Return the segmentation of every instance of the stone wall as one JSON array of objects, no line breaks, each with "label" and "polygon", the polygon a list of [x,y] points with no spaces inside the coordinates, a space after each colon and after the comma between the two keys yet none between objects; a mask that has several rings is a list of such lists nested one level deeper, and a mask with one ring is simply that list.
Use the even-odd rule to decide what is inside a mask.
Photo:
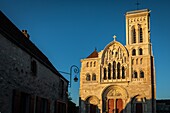
[{"label": "stone wall", "polygon": [[[0,34],[0,112],[3,113],[12,113],[12,108],[13,90],[17,89],[18,90],[32,95],[37,96],[51,100],[50,101],[50,107],[51,113],[54,113],[54,109],[55,101],[58,100],[67,103],[67,93],[66,95],[68,83],[64,79],[57,75],[48,68],[38,60],[34,57],[20,48]],[[34,59],[37,65],[37,70],[35,75],[31,70],[31,63]],[[63,98],[60,97],[61,90],[60,83],[61,80],[65,81],[64,82],[64,89]]]}]

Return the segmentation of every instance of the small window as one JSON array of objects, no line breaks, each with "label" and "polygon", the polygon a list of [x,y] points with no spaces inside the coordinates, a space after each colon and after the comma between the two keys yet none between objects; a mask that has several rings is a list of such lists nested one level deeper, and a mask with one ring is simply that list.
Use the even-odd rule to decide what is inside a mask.
[{"label": "small window", "polygon": [[89,67],[89,62],[87,62],[86,65],[86,67]]},{"label": "small window", "polygon": [[136,50],[134,48],[132,51],[132,56],[135,56],[136,54]]},{"label": "small window", "polygon": [[140,71],[140,78],[144,78],[144,72],[142,71]]},{"label": "small window", "polygon": [[86,80],[89,81],[90,81],[90,74],[86,74]]},{"label": "small window", "polygon": [[143,51],[141,47],[139,50],[139,55],[142,55],[143,53]]},{"label": "small window", "polygon": [[93,74],[92,77],[92,81],[96,81],[96,74]]},{"label": "small window", "polygon": [[90,62],[90,67],[92,67],[92,62]]},{"label": "small window", "polygon": [[137,78],[137,72],[135,70],[133,73],[133,77],[132,75],[133,78]]},{"label": "small window", "polygon": [[138,59],[136,59],[136,65],[138,65]]},{"label": "small window", "polygon": [[[62,99],[64,96],[64,82],[61,78],[60,80],[59,87],[59,95]],[[69,85],[71,84],[70,82]]]},{"label": "small window", "polygon": [[37,65],[35,60],[34,59],[31,63],[31,70],[34,76],[35,74],[36,76],[37,70]]},{"label": "small window", "polygon": [[94,63],[94,68],[96,65],[96,60]]},{"label": "small window", "polygon": [[142,57],[140,60],[140,64],[142,64],[142,59],[143,61]]}]

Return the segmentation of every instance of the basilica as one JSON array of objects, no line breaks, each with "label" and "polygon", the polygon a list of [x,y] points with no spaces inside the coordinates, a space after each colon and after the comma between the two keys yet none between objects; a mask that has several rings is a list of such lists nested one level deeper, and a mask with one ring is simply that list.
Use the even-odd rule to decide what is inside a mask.
[{"label": "basilica", "polygon": [[94,50],[87,58],[81,59],[80,87],[80,104],[79,102],[80,108],[80,113],[156,113],[156,89],[155,74],[154,57],[152,51],[152,46],[150,36],[150,10],[146,9],[141,9],[143,10],[138,10],[126,12],[125,16],[126,18],[126,45],[122,45],[121,43],[116,40],[116,36],[113,37],[113,41],[106,45],[104,49],[100,51]]}]

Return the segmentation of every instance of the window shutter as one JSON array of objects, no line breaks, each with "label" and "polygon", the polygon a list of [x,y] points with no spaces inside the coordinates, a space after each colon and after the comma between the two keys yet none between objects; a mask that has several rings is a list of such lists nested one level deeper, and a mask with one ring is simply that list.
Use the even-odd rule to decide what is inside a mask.
[{"label": "window shutter", "polygon": [[37,96],[36,109],[36,113],[40,113],[41,111],[41,97],[39,97]]},{"label": "window shutter", "polygon": [[21,103],[21,92],[17,90],[14,90],[13,93],[13,113],[20,113],[20,111],[21,107],[20,109]]},{"label": "window shutter", "polygon": [[34,95],[31,95],[30,102],[30,113],[34,113],[34,102],[35,98]]},{"label": "window shutter", "polygon": [[47,103],[47,113],[50,113],[50,100],[48,100]]}]

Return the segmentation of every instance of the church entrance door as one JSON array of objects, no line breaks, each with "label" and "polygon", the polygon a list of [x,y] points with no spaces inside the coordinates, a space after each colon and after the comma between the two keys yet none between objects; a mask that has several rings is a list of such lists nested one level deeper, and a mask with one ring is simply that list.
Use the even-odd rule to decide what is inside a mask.
[{"label": "church entrance door", "polygon": [[116,99],[116,113],[123,113],[123,103],[122,99]]},{"label": "church entrance door", "polygon": [[109,99],[108,103],[108,107],[109,113],[114,113],[114,109],[115,111],[114,106],[114,99]]},{"label": "church entrance door", "polygon": [[108,102],[108,113],[123,113],[123,103],[122,99],[118,99],[114,100],[115,99],[109,99]]}]

